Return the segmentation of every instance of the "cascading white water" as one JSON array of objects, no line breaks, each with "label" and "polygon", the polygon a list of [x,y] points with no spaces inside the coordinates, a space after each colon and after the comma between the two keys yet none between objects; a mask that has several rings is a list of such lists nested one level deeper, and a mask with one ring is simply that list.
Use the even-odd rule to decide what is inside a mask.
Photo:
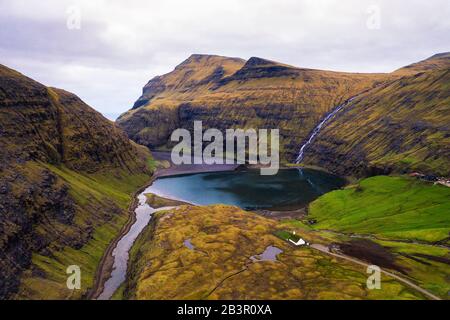
[{"label": "cascading white water", "polygon": [[354,97],[344,102],[344,103],[338,106],[323,119],[314,129],[309,137],[307,141],[301,148],[298,156],[296,160],[297,165],[298,164],[302,161],[303,161],[305,150],[312,142],[317,135],[325,124],[335,115],[346,106],[353,100],[356,98]]}]

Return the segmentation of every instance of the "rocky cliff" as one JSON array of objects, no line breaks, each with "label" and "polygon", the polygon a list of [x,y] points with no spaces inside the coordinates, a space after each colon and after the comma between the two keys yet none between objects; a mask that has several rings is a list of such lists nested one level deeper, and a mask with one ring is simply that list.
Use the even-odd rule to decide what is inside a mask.
[{"label": "rocky cliff", "polygon": [[[123,131],[81,101],[77,96],[59,89],[48,88],[0,64],[0,266],[0,298],[65,298],[75,295],[65,287],[65,269],[70,265],[80,265],[85,277],[83,281],[84,288],[77,294],[82,295],[91,283],[92,276],[108,238],[113,236],[114,230],[101,232],[105,239],[94,239],[103,228],[117,229],[126,217],[127,198],[133,189],[144,182],[150,173],[145,160],[149,155],[148,150],[129,141]],[[111,187],[117,185],[116,191]],[[95,250],[88,245],[96,246]]]},{"label": "rocky cliff", "polygon": [[280,128],[282,160],[293,162],[301,147],[308,139],[316,125],[340,104],[350,98],[358,96],[350,105],[342,110],[328,122],[314,141],[305,151],[304,163],[318,165],[339,174],[363,176],[383,173],[417,170],[432,174],[449,175],[449,79],[450,53],[441,53],[423,61],[409,65],[389,74],[353,74],[299,68],[259,58],[252,58],[245,62],[239,59],[204,55],[193,55],[170,73],[151,80],[133,109],[123,115],[117,122],[134,141],[153,148],[166,145],[172,131],[177,128],[192,129],[194,120],[202,120],[205,128],[213,127],[222,130],[229,128]]},{"label": "rocky cliff", "polygon": [[447,176],[450,174],[450,53],[443,53],[393,72],[403,77],[374,89],[360,96],[340,112],[333,119],[320,133],[306,152],[304,162],[321,166],[340,174],[361,176],[393,172],[409,172],[417,170],[424,173]]},{"label": "rocky cliff", "polygon": [[157,147],[166,145],[171,133],[177,128],[192,129],[194,120],[202,120],[205,129],[213,127],[222,130],[230,128],[280,129],[282,155],[287,161],[292,161],[302,142],[320,119],[336,105],[363,91],[387,80],[390,76],[379,74],[352,74],[299,68],[259,58],[252,58],[247,61],[239,59],[205,55],[193,55],[170,73],[153,79],[145,86],[143,94],[131,110],[120,117],[117,122],[128,134],[130,138],[139,143],[151,147]]}]

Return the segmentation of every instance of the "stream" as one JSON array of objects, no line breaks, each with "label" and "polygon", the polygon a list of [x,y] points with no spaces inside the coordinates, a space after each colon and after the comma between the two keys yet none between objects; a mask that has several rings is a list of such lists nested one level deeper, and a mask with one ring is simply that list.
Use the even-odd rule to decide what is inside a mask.
[{"label": "stream", "polygon": [[150,221],[152,215],[156,212],[174,208],[172,207],[166,207],[155,209],[150,206],[146,203],[146,198],[145,194],[149,192],[148,188],[138,195],[139,203],[135,211],[136,220],[126,235],[121,238],[112,254],[114,259],[113,270],[109,279],[105,283],[102,293],[99,295],[98,300],[109,300],[126,279],[126,275],[129,257],[129,252],[136,239]]},{"label": "stream", "polygon": [[[152,185],[138,195],[139,203],[135,210],[136,220],[128,232],[119,241],[112,254],[114,261],[111,276],[105,283],[102,293],[98,296],[98,300],[109,300],[126,279],[130,249],[139,235],[148,224],[152,216],[155,212],[174,208],[170,207],[155,209],[147,204],[145,194],[151,193],[168,198],[184,201],[200,205],[205,205],[221,203],[231,205],[235,205],[245,209],[285,207],[300,207],[304,206],[321,195],[344,185],[344,181],[337,177],[318,171],[305,169],[295,170],[281,170],[276,176],[261,176],[255,171],[238,172],[234,171],[226,172],[215,172],[191,174],[157,179]],[[306,148],[311,144],[322,128],[330,119],[351,102],[353,98],[338,106],[323,119],[314,129],[306,142],[301,148],[296,161],[300,163],[303,159]],[[268,254],[278,254],[277,248],[269,248]],[[187,239],[184,244],[191,250],[195,249]],[[264,253],[259,259],[265,260]],[[270,255],[269,260],[274,258]]]},{"label": "stream", "polygon": [[306,148],[314,141],[314,139],[319,133],[324,125],[340,111],[345,107],[352,101],[356,98],[352,98],[339,105],[326,116],[314,129],[310,135],[308,139],[301,148],[297,158],[296,161],[297,165],[303,161]]},{"label": "stream", "polygon": [[[146,203],[146,193],[152,193],[166,198],[183,201],[198,205],[224,204],[237,206],[244,209],[265,208],[269,209],[278,208],[298,208],[303,207],[323,194],[342,187],[345,181],[333,175],[324,172],[308,169],[285,169],[279,171],[277,175],[271,176],[261,176],[258,170],[222,172],[210,172],[160,178],[156,180],[138,196],[139,203],[135,210],[136,220],[128,232],[120,239],[112,253],[113,259],[113,269],[110,277],[105,283],[103,290],[99,296],[98,300],[109,300],[126,279],[127,270],[129,259],[129,252],[137,237],[149,223],[154,212],[170,209],[174,207],[166,207],[155,209]],[[263,260],[271,258],[272,250],[276,257],[277,250],[271,248],[259,258]],[[196,250],[188,238],[183,244],[191,250]]]}]

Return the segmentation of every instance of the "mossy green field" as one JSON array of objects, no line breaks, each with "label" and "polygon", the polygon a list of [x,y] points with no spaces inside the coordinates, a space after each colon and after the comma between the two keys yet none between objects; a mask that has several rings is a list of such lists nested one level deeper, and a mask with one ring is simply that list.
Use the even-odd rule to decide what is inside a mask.
[{"label": "mossy green field", "polygon": [[[93,285],[95,275],[98,265],[111,241],[117,237],[122,227],[130,217],[127,209],[131,201],[133,192],[150,180],[148,174],[128,174],[119,170],[112,174],[99,173],[91,175],[81,174],[63,166],[59,167],[47,165],[45,166],[70,186],[70,194],[79,206],[74,223],[77,227],[53,223],[54,232],[69,235],[91,227],[93,231],[89,241],[80,248],[74,248],[70,246],[62,246],[57,243],[49,248],[51,255],[33,254],[32,262],[35,270],[40,270],[40,275],[36,276],[30,271],[24,272],[22,284],[16,298],[27,299],[38,297],[49,299],[81,299]],[[81,268],[81,290],[69,290],[66,285],[68,274],[66,273],[67,267],[75,264]],[[95,213],[95,207],[110,208],[114,213],[107,217],[103,216],[101,212]],[[46,228],[41,232],[49,232]]]},{"label": "mossy green field", "polygon": [[412,239],[429,242],[441,241],[449,236],[450,228],[450,188],[440,185],[435,185],[412,178],[384,176],[378,176],[363,180],[356,185],[326,194],[311,204],[309,210],[310,217],[317,220],[316,229],[327,229],[349,233],[372,234],[388,239]]},{"label": "mossy green field", "polygon": [[394,262],[404,270],[403,276],[444,299],[448,299],[448,294],[450,290],[450,256],[449,243],[450,221],[450,188],[404,176],[378,176],[365,179],[344,189],[325,194],[310,205],[308,219],[314,219],[318,222],[311,226],[297,220],[282,222],[283,230],[295,231],[305,235],[308,240],[320,243],[337,243],[341,244],[350,243],[357,238],[371,241],[380,245],[388,253],[393,254]]},{"label": "mossy green field", "polygon": [[[123,297],[127,299],[284,299],[292,300],[305,299],[425,299],[422,295],[395,280],[382,275],[382,290],[368,290],[366,286],[367,277],[365,268],[347,261],[329,256],[309,247],[297,248],[276,236],[284,228],[275,221],[229,206],[217,205],[204,207],[182,206],[177,209],[158,213],[133,246],[130,258],[130,267]],[[282,250],[275,261],[255,261],[250,258],[262,253],[269,246],[274,246]],[[182,243],[187,240],[194,246],[190,249]]]}]

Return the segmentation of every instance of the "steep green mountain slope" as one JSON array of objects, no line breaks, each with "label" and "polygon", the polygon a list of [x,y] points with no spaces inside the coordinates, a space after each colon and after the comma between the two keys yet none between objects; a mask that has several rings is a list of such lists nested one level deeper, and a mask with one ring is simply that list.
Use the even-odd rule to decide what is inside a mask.
[{"label": "steep green mountain slope", "polygon": [[[76,298],[84,294],[92,284],[93,275],[106,246],[117,233],[127,218],[127,210],[131,193],[146,182],[151,172],[147,164],[148,150],[129,141],[125,134],[111,122],[82,102],[78,97],[65,91],[46,87],[0,64],[0,298]],[[79,265],[82,271],[82,290],[73,292],[66,288],[66,268],[71,265]]]},{"label": "steep green mountain slope", "polygon": [[388,239],[406,239],[433,242],[437,242],[448,239],[450,232],[450,188],[440,185],[435,185],[412,178],[398,177],[378,176],[363,180],[356,185],[343,190],[334,191],[321,197],[310,205],[309,213],[311,218],[317,220],[315,227],[322,229],[331,229],[343,232],[366,234],[373,234]]},{"label": "steep green mountain slope", "polygon": [[151,147],[165,146],[173,130],[177,128],[192,129],[194,120],[202,120],[205,128],[217,128],[223,131],[230,128],[280,129],[282,158],[293,161],[301,143],[321,118],[335,106],[361,92],[373,87],[391,77],[383,74],[357,74],[333,72],[298,68],[259,58],[252,58],[245,62],[241,59],[204,55],[193,55],[168,74],[154,78],[145,86],[143,95],[136,103],[133,109],[121,116],[116,122],[126,131],[130,138],[139,143]]},{"label": "steep green mountain slope", "polygon": [[450,53],[436,55],[426,60],[398,70],[393,74],[402,75],[400,79],[374,89],[360,96],[347,107],[335,116],[316,138],[305,154],[304,163],[319,165],[339,174],[350,175],[361,175],[418,170],[425,173],[450,176]]},{"label": "steep green mountain slope", "polygon": [[[384,268],[394,269],[409,277],[412,281],[429,290],[444,299],[448,299],[450,270],[450,188],[404,176],[378,176],[365,179],[354,185],[324,195],[309,205],[308,220],[317,222],[307,228],[323,236],[332,236],[343,252]],[[300,234],[304,234],[304,230],[296,230]],[[297,226],[302,225],[296,221]]]},{"label": "steep green mountain slope", "polygon": [[436,70],[444,69],[448,69],[449,67],[450,52],[442,52],[444,53],[439,53],[432,56],[427,59],[409,65],[399,69],[394,72],[394,73],[402,75],[414,75],[418,73]]}]

